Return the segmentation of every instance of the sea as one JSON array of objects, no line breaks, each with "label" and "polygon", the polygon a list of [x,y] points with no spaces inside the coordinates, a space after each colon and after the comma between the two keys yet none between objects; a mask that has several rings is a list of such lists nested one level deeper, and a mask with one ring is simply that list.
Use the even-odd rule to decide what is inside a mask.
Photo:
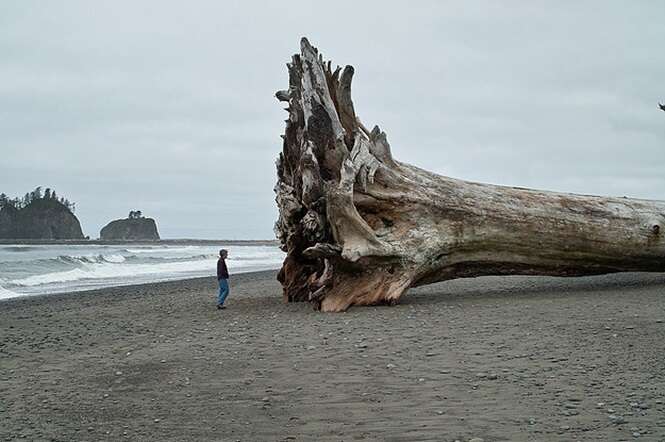
[{"label": "sea", "polygon": [[275,245],[159,245],[134,245],[130,244],[98,245],[24,245],[0,244],[0,299],[34,295],[51,294],[125,285],[177,280],[215,275],[217,258],[220,248],[228,249],[227,265],[230,273],[241,273],[279,268],[286,255]]}]

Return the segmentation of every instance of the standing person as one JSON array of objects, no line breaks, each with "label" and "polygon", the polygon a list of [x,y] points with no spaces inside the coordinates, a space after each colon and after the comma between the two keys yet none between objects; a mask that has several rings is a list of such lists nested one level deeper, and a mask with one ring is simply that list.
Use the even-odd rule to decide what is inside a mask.
[{"label": "standing person", "polygon": [[229,293],[229,288],[228,281],[229,275],[227,267],[225,261],[228,255],[228,251],[222,248],[219,253],[220,258],[218,259],[217,266],[217,277],[219,285],[219,291],[217,307],[219,309],[225,309],[224,303]]}]

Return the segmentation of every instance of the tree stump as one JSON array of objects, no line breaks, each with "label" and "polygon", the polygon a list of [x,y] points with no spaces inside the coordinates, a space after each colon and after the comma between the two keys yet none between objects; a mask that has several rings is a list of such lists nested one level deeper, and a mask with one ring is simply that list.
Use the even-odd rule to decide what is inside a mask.
[{"label": "tree stump", "polygon": [[283,287],[285,301],[309,301],[322,311],[343,311],[354,305],[396,304],[408,288],[450,279],[486,275],[538,275],[579,276],[625,271],[665,271],[665,202],[568,194],[476,183],[441,176],[394,159],[385,133],[377,125],[370,131],[359,120],[350,94],[354,67],[333,68],[305,38],[301,40],[301,53],[293,56],[288,66],[290,88],[275,93],[280,101],[288,103],[283,148],[277,161],[278,180],[275,189],[280,214],[274,229],[287,255],[278,277]]}]

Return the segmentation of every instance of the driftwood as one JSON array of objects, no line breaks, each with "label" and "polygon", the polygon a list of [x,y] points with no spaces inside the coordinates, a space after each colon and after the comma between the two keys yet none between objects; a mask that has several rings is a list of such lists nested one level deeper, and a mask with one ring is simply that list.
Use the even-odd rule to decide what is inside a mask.
[{"label": "driftwood", "polygon": [[278,100],[288,103],[283,149],[277,161],[278,182],[275,188],[279,214],[275,231],[287,256],[277,279],[283,284],[285,301],[309,301],[324,311],[343,311],[353,305],[395,304],[408,288],[449,279],[487,275],[537,275],[580,276],[625,271],[665,271],[665,202],[568,194],[476,183],[440,176],[394,159],[385,133],[377,126],[368,131],[357,116],[351,97],[352,66],[334,69],[305,38],[301,41],[301,52],[288,64],[289,88],[276,93]]}]

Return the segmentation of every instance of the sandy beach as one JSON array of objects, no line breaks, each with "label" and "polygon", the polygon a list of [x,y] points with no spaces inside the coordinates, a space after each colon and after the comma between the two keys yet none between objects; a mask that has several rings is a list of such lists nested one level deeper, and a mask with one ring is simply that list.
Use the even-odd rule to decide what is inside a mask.
[{"label": "sandy beach", "polygon": [[342,314],[320,314],[305,304],[283,304],[274,271],[233,276],[228,310],[214,309],[215,282],[214,277],[0,301],[0,440],[148,440],[153,441],[408,440],[467,441],[476,437],[486,441],[665,440],[665,274],[621,274],[579,279],[498,277],[451,281],[412,290],[397,307],[354,308]]}]

